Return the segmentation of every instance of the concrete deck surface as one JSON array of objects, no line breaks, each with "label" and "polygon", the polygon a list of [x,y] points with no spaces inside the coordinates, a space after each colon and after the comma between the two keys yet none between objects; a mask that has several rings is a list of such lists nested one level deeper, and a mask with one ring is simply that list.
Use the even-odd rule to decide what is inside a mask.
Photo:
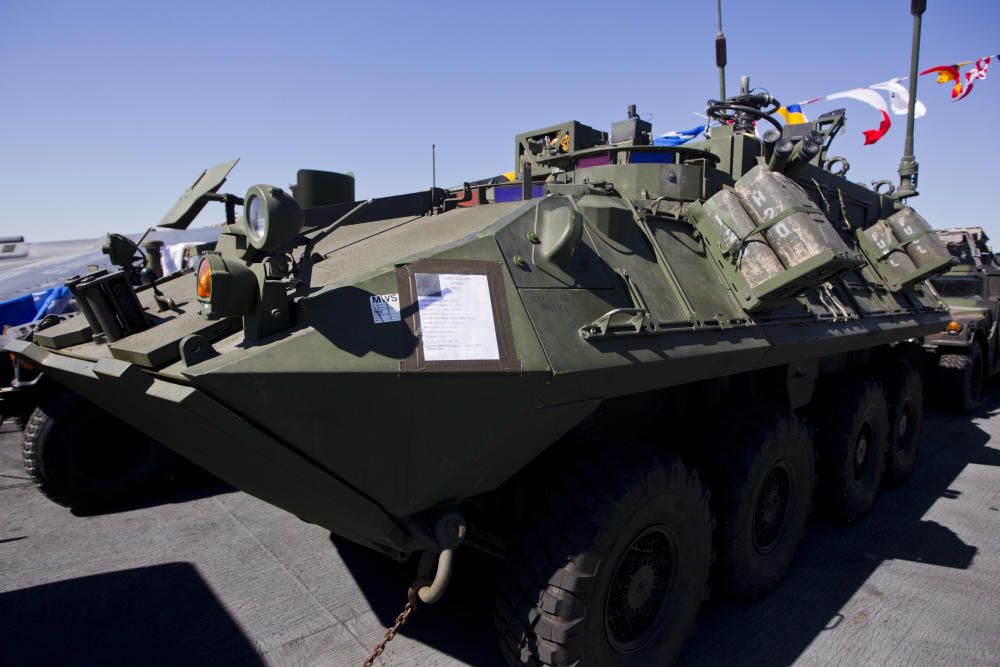
[{"label": "concrete deck surface", "polygon": [[[97,516],[77,516],[43,498],[27,480],[20,463],[20,435],[7,423],[0,431],[0,665],[359,665],[401,608],[415,564],[397,564],[361,548],[331,540],[325,531],[229,487],[203,481],[132,507]],[[916,472],[905,486],[883,490],[873,513],[854,527],[836,526],[813,520],[786,581],[772,594],[749,606],[710,600],[701,613],[698,631],[686,647],[682,665],[1000,665],[1000,392],[995,389],[974,418],[928,415]],[[501,665],[491,630],[492,576],[490,561],[472,554],[459,554],[457,578],[440,605],[420,610],[390,646],[381,665]]]}]

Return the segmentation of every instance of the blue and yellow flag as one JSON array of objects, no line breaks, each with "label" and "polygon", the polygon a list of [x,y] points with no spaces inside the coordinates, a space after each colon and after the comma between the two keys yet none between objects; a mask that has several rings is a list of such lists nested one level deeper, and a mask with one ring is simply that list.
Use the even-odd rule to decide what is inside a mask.
[{"label": "blue and yellow flag", "polygon": [[800,104],[792,104],[778,109],[777,113],[781,115],[787,124],[792,124],[807,123],[808,121],[801,109]]}]

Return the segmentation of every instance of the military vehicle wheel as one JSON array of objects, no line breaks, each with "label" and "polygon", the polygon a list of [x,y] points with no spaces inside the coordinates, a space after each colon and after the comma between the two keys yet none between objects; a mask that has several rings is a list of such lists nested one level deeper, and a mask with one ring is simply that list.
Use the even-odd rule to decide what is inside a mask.
[{"label": "military vehicle wheel", "polygon": [[511,665],[666,665],[674,662],[694,626],[697,610],[707,594],[713,524],[708,497],[695,472],[680,461],[653,448],[610,445],[585,457],[575,457],[567,470],[546,485],[530,516],[521,525],[498,575],[497,602],[495,620],[504,657]]},{"label": "military vehicle wheel", "polygon": [[939,390],[946,406],[955,411],[965,414],[972,412],[981,400],[984,379],[982,354],[979,345],[973,344],[968,350],[968,354],[940,354],[938,369]]},{"label": "military vehicle wheel", "polygon": [[886,385],[888,397],[889,433],[885,475],[886,481],[897,484],[907,479],[912,472],[917,454],[923,418],[923,385],[918,370],[911,365],[905,365],[894,371]]},{"label": "military vehicle wheel", "polygon": [[811,507],[815,478],[815,457],[812,435],[803,418],[767,409],[734,420],[733,428],[725,434],[725,440],[713,453],[713,461],[705,466],[713,510],[718,521],[714,540],[717,556],[713,586],[734,597],[747,599],[757,597],[779,583],[786,573],[803,534]]},{"label": "military vehicle wheel", "polygon": [[880,486],[886,458],[889,423],[885,395],[879,383],[872,378],[850,377],[814,402],[818,407],[816,437],[818,458],[817,499],[824,510],[834,519],[848,523],[860,519],[871,509]]},{"label": "military vehicle wheel", "polygon": [[179,458],[172,452],[76,394],[63,392],[42,400],[29,418],[24,431],[23,456],[25,468],[41,492],[56,503],[76,510],[87,511],[102,508],[124,500],[153,487],[167,477],[176,468]]}]

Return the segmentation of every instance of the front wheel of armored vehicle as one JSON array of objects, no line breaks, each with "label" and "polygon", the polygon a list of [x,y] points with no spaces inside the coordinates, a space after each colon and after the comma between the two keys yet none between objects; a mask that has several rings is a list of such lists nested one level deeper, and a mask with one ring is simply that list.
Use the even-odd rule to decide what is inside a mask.
[{"label": "front wheel of armored vehicle", "polygon": [[803,418],[781,411],[762,408],[749,414],[741,414],[733,420],[733,426],[725,431],[718,447],[712,448],[712,459],[704,467],[711,494],[712,508],[718,521],[715,536],[716,560],[713,586],[733,597],[748,599],[758,597],[779,583],[786,573],[803,534],[811,507],[815,476],[815,457],[812,435]]},{"label": "front wheel of armored vehicle", "polygon": [[153,488],[168,477],[177,467],[179,458],[171,451],[74,393],[63,392],[48,397],[41,401],[28,420],[24,431],[23,456],[25,468],[41,492],[54,502],[78,511],[91,511],[113,505]]},{"label": "front wheel of armored vehicle", "polygon": [[849,376],[825,391],[812,402],[816,405],[817,481],[817,499],[820,505],[831,518],[848,524],[860,519],[871,509],[879,489],[885,465],[888,442],[889,421],[885,395],[880,383],[869,377]]},{"label": "front wheel of armored vehicle", "polygon": [[943,354],[939,355],[937,372],[938,388],[944,405],[956,412],[966,414],[971,413],[980,402],[984,383],[983,357],[979,344],[973,344],[968,350],[968,354]]},{"label": "front wheel of armored vehicle", "polygon": [[886,482],[897,484],[901,483],[909,477],[914,467],[918,448],[923,416],[923,386],[918,369],[912,365],[906,364],[890,372],[886,385],[889,421],[889,433],[885,475]]},{"label": "front wheel of armored vehicle", "polygon": [[711,541],[713,525],[708,496],[694,471],[679,460],[648,447],[609,445],[600,449],[563,453],[573,457],[567,469],[546,484],[510,545],[499,574],[495,620],[504,657],[511,665],[668,665],[675,661],[693,628],[698,610],[707,593],[707,580],[712,557]]}]

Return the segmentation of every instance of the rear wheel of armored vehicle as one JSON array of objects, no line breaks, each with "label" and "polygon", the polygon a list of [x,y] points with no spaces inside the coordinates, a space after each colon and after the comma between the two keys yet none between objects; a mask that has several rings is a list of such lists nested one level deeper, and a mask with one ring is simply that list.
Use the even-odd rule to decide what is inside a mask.
[{"label": "rear wheel of armored vehicle", "polygon": [[938,390],[942,399],[942,404],[959,413],[968,413],[973,411],[981,399],[984,382],[984,372],[983,357],[979,344],[973,344],[968,350],[968,354],[940,354],[938,366]]},{"label": "rear wheel of armored vehicle", "polygon": [[645,447],[610,445],[603,449],[577,454],[563,474],[547,479],[530,515],[525,519],[511,543],[498,577],[496,624],[504,656],[511,665],[666,665],[674,662],[694,626],[697,610],[705,597],[712,554],[711,541],[713,526],[708,497],[695,472],[676,458]]},{"label": "rear wheel of armored vehicle", "polygon": [[25,468],[41,492],[55,502],[75,510],[88,511],[113,505],[154,487],[168,477],[178,464],[179,458],[172,452],[101,409],[70,392],[63,392],[43,399],[29,418],[24,431],[23,456]]},{"label": "rear wheel of armored vehicle", "polygon": [[704,466],[711,494],[712,508],[718,521],[714,540],[717,556],[713,586],[734,597],[755,598],[778,584],[785,575],[803,534],[811,507],[815,478],[815,459],[812,434],[802,418],[775,410],[762,409],[754,413],[737,416],[712,454],[712,461]]},{"label": "rear wheel of armored vehicle", "polygon": [[885,465],[889,422],[885,396],[880,383],[869,377],[848,377],[820,394],[813,400],[816,429],[817,459],[817,499],[820,505],[831,518],[848,523],[858,520],[870,510],[879,489]]},{"label": "rear wheel of armored vehicle", "polygon": [[885,478],[887,482],[899,484],[909,477],[913,470],[917,454],[923,418],[923,386],[918,369],[908,364],[891,371],[887,379],[886,386],[889,425],[888,448],[886,461]]}]

